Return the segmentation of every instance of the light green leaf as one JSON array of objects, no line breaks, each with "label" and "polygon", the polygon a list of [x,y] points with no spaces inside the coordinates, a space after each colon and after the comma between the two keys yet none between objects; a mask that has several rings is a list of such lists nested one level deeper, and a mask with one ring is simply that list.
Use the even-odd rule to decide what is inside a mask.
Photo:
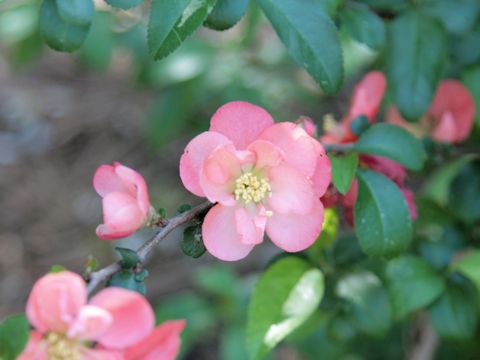
[{"label": "light green leaf", "polygon": [[87,25],[91,23],[94,13],[94,5],[93,0],[56,0],[59,15],[61,19],[67,23],[75,24],[80,25]]},{"label": "light green leaf", "polygon": [[410,243],[412,236],[412,227],[410,215],[406,201],[402,193],[394,183],[383,175],[379,173],[368,170],[366,171],[358,171],[357,175],[359,186],[357,199],[354,213],[355,229],[360,245],[365,253],[370,256],[391,257],[405,251]]},{"label": "light green leaf", "polygon": [[407,255],[391,260],[387,265],[385,273],[392,302],[395,317],[401,319],[412,311],[417,310],[430,304],[441,295],[445,288],[445,284],[442,278],[438,275],[421,259],[412,255]]},{"label": "light green leaf", "polygon": [[123,10],[127,9],[140,5],[145,0],[104,0],[111,6],[116,8],[125,9]]},{"label": "light green leaf", "polygon": [[399,163],[412,170],[420,170],[423,166],[426,156],[422,143],[409,132],[398,126],[383,123],[381,124],[373,125],[362,134],[358,141],[354,146],[355,151],[362,153],[384,156],[389,158]]},{"label": "light green leaf", "polygon": [[317,0],[305,0],[301,1],[295,0],[257,0],[264,13],[272,24],[279,37],[297,63],[304,68],[327,93],[335,93],[340,87],[343,81],[343,65],[342,52],[339,37],[335,25],[325,12],[323,1]]},{"label": "light green leaf", "polygon": [[387,42],[388,42],[386,62],[387,68],[388,83],[391,88],[394,100],[402,115],[407,119],[413,121],[418,120],[427,110],[433,98],[437,84],[441,77],[448,49],[447,37],[444,29],[437,21],[427,16],[412,11],[397,17],[392,23],[389,28]]},{"label": "light green leaf", "polygon": [[451,265],[451,269],[455,270],[460,272],[472,281],[477,287],[480,292],[480,250],[473,250],[462,256]]},{"label": "light green leaf", "polygon": [[182,42],[200,26],[201,26],[214,7],[217,0],[154,0],[152,1],[148,33],[148,40],[150,51],[156,60],[162,59],[167,56],[182,44]]},{"label": "light green leaf", "polygon": [[247,9],[249,4],[249,0],[217,0],[217,3],[205,22],[204,25],[212,29],[219,30],[225,30],[230,28],[234,26],[242,17],[245,13]]},{"label": "light green leaf", "polygon": [[296,257],[286,257],[276,262],[266,270],[259,280],[252,295],[249,306],[246,335],[247,347],[247,352],[251,360],[263,358],[267,353],[288,335],[302,324],[315,310],[322,299],[324,288],[324,282],[322,273],[307,262]]},{"label": "light green leaf", "polygon": [[358,164],[358,155],[355,153],[350,153],[345,155],[338,155],[329,154],[328,157],[330,158],[332,169],[332,180],[334,185],[340,193],[345,194],[348,192],[353,181]]},{"label": "light green leaf", "polygon": [[339,15],[343,25],[350,35],[350,36],[359,42],[365,44],[371,48],[377,50],[381,49],[384,46],[386,34],[385,30],[385,26],[382,19],[377,15],[366,7],[358,6],[345,6]]},{"label": "light green leaf", "polygon": [[29,325],[25,315],[21,314],[22,315],[13,315],[3,320],[0,324],[0,360],[14,360],[24,349],[27,343],[30,331]]}]

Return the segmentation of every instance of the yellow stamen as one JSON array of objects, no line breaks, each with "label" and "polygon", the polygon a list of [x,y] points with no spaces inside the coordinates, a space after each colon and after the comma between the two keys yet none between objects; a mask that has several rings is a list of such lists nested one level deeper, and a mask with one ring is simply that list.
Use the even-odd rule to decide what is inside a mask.
[{"label": "yellow stamen", "polygon": [[46,337],[46,341],[48,345],[47,356],[48,360],[81,360],[81,355],[78,347],[78,343],[74,340],[68,338],[62,334],[51,332]]},{"label": "yellow stamen", "polygon": [[250,172],[247,172],[235,180],[235,187],[234,191],[235,199],[244,201],[246,205],[251,202],[258,203],[262,201],[267,195],[271,197],[271,188],[269,183],[263,178],[257,176]]}]

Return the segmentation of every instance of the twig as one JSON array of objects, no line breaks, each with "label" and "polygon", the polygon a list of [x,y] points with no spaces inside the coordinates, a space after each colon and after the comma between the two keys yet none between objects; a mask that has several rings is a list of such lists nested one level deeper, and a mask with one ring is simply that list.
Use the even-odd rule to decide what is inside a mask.
[{"label": "twig", "polygon": [[345,152],[353,150],[354,147],[354,143],[340,144],[333,143],[331,144],[323,144],[324,149],[328,152],[332,151],[337,152]]},{"label": "twig", "polygon": [[[141,246],[137,251],[140,261],[140,265],[145,264],[148,260],[150,254],[162,240],[166,238],[174,229],[188,223],[207,212],[213,205],[211,202],[205,202],[191,209],[165,221],[166,225],[161,228],[157,234]],[[91,273],[88,278],[88,293],[92,294],[99,285],[104,282],[113,275],[121,270],[121,264],[117,261],[97,271]]]}]

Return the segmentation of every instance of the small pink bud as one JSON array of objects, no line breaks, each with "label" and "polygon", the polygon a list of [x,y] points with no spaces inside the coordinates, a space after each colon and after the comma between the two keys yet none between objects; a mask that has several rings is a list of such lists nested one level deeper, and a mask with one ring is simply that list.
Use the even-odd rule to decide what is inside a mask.
[{"label": "small pink bud", "polygon": [[296,120],[295,123],[301,127],[306,131],[309,136],[316,137],[317,135],[317,127],[311,118],[306,116],[302,116]]}]

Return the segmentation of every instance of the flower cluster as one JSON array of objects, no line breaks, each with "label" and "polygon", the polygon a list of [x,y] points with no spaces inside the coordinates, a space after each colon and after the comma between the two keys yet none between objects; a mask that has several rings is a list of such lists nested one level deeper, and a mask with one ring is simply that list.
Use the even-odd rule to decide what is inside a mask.
[{"label": "flower cluster", "polygon": [[195,137],[186,147],[180,161],[180,176],[185,187],[195,195],[203,197],[216,204],[206,215],[202,228],[203,240],[208,251],[217,258],[228,261],[243,259],[257,245],[263,242],[265,232],[275,245],[288,252],[302,251],[313,243],[321,232],[324,210],[320,198],[325,192],[331,180],[331,165],[322,145],[305,131],[302,126],[289,122],[275,123],[267,111],[250,103],[237,101],[225,104],[213,115],[209,130]]},{"label": "flower cluster", "polygon": [[121,288],[107,288],[99,292],[87,304],[87,291],[84,280],[77,274],[68,271],[46,274],[36,282],[28,299],[26,313],[33,328],[27,347],[18,359],[25,360],[174,360],[180,347],[180,333],[184,327],[184,321],[168,321],[154,329],[154,312],[145,298],[138,293]]}]

